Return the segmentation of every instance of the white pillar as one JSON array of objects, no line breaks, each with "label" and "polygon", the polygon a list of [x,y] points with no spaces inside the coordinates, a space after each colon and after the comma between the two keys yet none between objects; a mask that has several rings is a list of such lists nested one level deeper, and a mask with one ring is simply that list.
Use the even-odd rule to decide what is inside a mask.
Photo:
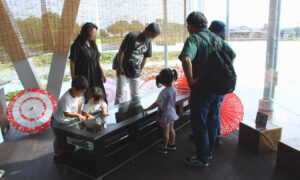
[{"label": "white pillar", "polygon": [[276,28],[276,35],[275,46],[274,65],[274,71],[272,87],[272,97],[271,95],[272,99],[273,99],[275,95],[275,88],[278,82],[278,76],[277,67],[278,55],[278,51],[280,36],[280,23],[281,7],[281,0],[278,0],[277,16],[276,21],[277,19]]},{"label": "white pillar", "polygon": [[226,41],[228,41],[229,43],[230,39],[230,0],[227,0],[226,8],[227,6],[226,11]]},{"label": "white pillar", "polygon": [[271,112],[273,111],[272,88],[274,72],[274,64],[275,48],[276,34],[277,22],[277,18],[278,12],[277,14],[278,4],[278,0],[270,0],[269,16],[268,29],[267,47],[266,58],[266,64],[265,75],[264,88],[263,97],[264,98],[259,101],[259,109],[260,111]]},{"label": "white pillar", "polygon": [[168,66],[168,38],[167,33],[168,35],[168,30],[167,23],[168,25],[167,14],[168,16],[167,9],[167,0],[163,0],[163,10],[164,18],[163,22],[164,26],[164,67],[167,68]]},{"label": "white pillar", "polygon": [[68,53],[53,53],[53,55],[49,73],[47,88],[47,91],[51,92],[52,95],[58,100],[60,96],[61,89],[63,81],[64,74],[65,72],[66,64],[68,57]]},{"label": "white pillar", "polygon": [[27,58],[29,59],[25,59],[16,61],[12,61],[13,65],[20,80],[24,88],[24,89],[37,88],[43,89],[43,86],[37,71],[36,70],[35,66],[31,58]]},{"label": "white pillar", "polygon": [[51,64],[48,80],[47,89],[57,100],[59,99],[66,65],[68,55],[71,41],[72,41],[74,29],[78,12],[80,1],[81,0],[65,0],[63,9],[59,24],[59,26],[55,41],[55,46]]},{"label": "white pillar", "polygon": [[166,44],[168,43],[164,44],[164,67],[167,68],[168,66],[168,44]]}]

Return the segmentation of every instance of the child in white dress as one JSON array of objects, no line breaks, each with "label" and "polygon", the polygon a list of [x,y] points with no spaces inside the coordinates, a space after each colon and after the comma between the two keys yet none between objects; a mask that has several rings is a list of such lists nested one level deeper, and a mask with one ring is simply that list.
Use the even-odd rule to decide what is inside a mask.
[{"label": "child in white dress", "polygon": [[104,116],[109,116],[109,114],[107,112],[107,105],[104,99],[105,96],[101,88],[97,87],[94,87],[89,89],[85,96],[86,101],[83,107],[82,114],[88,119],[95,119],[91,114],[97,111],[101,111],[99,110],[101,109]]},{"label": "child in white dress", "polygon": [[159,123],[161,127],[163,134],[163,140],[162,144],[157,147],[156,150],[161,153],[165,154],[170,150],[174,150],[176,149],[175,142],[175,136],[176,136],[174,128],[174,121],[175,121],[179,118],[177,114],[176,113],[175,107],[176,99],[176,90],[173,86],[173,82],[177,80],[177,72],[176,70],[172,70],[168,68],[164,68],[159,74],[156,78],[156,84],[158,87],[165,86],[165,87],[160,93],[157,100],[152,105],[145,109],[143,109],[144,112],[147,111],[151,110],[157,107],[158,107],[159,117]]}]

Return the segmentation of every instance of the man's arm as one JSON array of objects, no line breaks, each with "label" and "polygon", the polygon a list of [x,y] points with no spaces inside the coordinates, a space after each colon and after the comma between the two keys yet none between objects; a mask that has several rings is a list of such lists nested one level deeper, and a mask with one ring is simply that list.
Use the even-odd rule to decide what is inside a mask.
[{"label": "man's arm", "polygon": [[124,54],[124,50],[120,48],[119,50],[117,59],[118,61],[117,76],[118,77],[120,77],[120,75],[124,74],[124,71],[122,66],[123,62]]},{"label": "man's arm", "polygon": [[148,49],[148,51],[144,54],[144,58],[142,62],[140,72],[142,72],[145,66],[147,59],[147,58],[152,57],[152,43],[150,43]]},{"label": "man's arm", "polygon": [[128,33],[125,37],[120,47],[118,54],[117,61],[118,61],[117,76],[118,77],[123,74],[124,74],[124,71],[122,66],[124,57],[125,51],[130,43],[132,36],[131,38],[131,33]]},{"label": "man's arm", "polygon": [[197,79],[193,79],[192,61],[195,57],[197,52],[197,48],[198,46],[194,36],[189,36],[186,41],[184,45],[183,49],[179,56],[179,59],[182,63],[183,70],[187,79],[187,81],[190,87],[191,87],[191,85],[195,83],[199,78]]},{"label": "man's arm", "polygon": [[181,60],[184,73],[187,79],[187,81],[190,87],[199,80],[199,78],[197,79],[193,79],[192,70],[192,63],[190,57],[186,55],[182,55],[181,59],[179,60]]},{"label": "man's arm", "polygon": [[143,70],[147,60],[147,56],[146,58],[145,56],[142,62],[140,71],[142,72],[142,70]]}]

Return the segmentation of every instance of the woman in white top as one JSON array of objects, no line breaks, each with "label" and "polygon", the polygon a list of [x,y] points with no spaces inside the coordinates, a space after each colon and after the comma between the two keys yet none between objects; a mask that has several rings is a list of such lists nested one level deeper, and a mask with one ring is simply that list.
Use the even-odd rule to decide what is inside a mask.
[{"label": "woman in white top", "polygon": [[157,107],[158,107],[159,117],[159,123],[161,127],[163,134],[163,141],[162,145],[160,145],[155,149],[159,152],[165,154],[170,150],[174,150],[176,149],[175,142],[175,135],[176,137],[175,131],[173,126],[175,121],[179,118],[177,114],[176,113],[175,107],[176,99],[176,90],[173,86],[173,82],[177,80],[177,72],[176,70],[172,70],[168,68],[164,68],[156,78],[156,83],[158,87],[165,86],[165,87],[160,93],[157,100],[149,107],[145,109],[143,109],[144,112],[147,111],[151,110]]}]

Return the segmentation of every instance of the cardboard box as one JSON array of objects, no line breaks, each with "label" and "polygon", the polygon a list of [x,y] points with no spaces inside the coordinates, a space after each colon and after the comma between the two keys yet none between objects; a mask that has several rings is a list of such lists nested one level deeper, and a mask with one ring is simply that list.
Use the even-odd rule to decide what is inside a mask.
[{"label": "cardboard box", "polygon": [[247,121],[242,121],[241,123],[240,121],[239,134],[239,144],[243,145],[251,149],[257,153],[262,153],[274,151],[278,151],[277,150],[278,141],[281,139],[282,128],[275,125],[270,122],[267,122],[266,128],[261,128],[256,126],[255,122]]}]

